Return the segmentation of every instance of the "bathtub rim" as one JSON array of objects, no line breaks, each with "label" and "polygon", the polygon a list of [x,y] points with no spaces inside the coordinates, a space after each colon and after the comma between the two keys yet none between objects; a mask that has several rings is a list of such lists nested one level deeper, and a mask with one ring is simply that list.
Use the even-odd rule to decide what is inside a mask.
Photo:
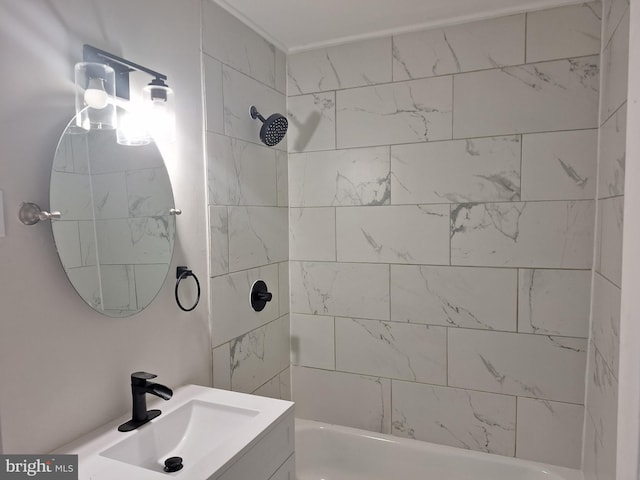
[{"label": "bathtub rim", "polygon": [[399,445],[404,445],[426,449],[437,452],[483,459],[490,458],[493,462],[510,465],[524,465],[545,472],[561,476],[563,480],[586,480],[581,470],[547,464],[515,457],[511,457],[439,444],[370,431],[339,425],[295,417],[295,428],[296,436],[299,431],[308,430],[328,430],[346,434],[350,436],[360,436],[380,440]]}]

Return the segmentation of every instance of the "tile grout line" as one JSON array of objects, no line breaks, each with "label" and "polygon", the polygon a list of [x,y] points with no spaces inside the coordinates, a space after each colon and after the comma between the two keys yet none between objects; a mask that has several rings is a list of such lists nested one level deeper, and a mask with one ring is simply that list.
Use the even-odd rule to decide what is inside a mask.
[{"label": "tile grout line", "polygon": [[516,299],[516,306],[515,317],[516,321],[515,328],[515,332],[521,333],[520,330],[519,304],[520,300],[520,273],[521,269],[517,267],[516,272],[516,293],[515,291]]},{"label": "tile grout line", "polygon": [[[430,267],[450,267],[453,269],[465,269],[463,268],[484,269],[515,270],[519,268],[526,269],[533,269],[553,271],[577,271],[590,272],[592,267],[586,267],[582,268],[576,267],[552,267],[542,266],[520,265],[507,266],[501,265],[469,265],[459,264],[449,265],[441,263],[415,263],[411,264],[407,263],[385,262],[357,261],[338,261],[316,260],[292,259],[289,262],[302,263],[333,264],[336,265],[376,265],[381,266],[390,264],[405,267],[419,266]],[[267,267],[272,264],[265,264],[228,273],[232,274],[244,272],[260,268]],[[211,277],[216,278],[220,276],[228,275],[227,274]]]},{"label": "tile grout line", "polygon": [[532,65],[537,65],[545,63],[560,62],[571,60],[578,60],[593,57],[599,57],[600,52],[595,53],[536,61],[528,63],[527,62],[486,68],[456,72],[451,72],[438,75],[434,75],[422,77],[416,77],[402,80],[359,85],[351,87],[347,87],[335,89],[316,91],[312,91],[288,96],[292,98],[325,93],[333,91],[339,92],[359,89],[374,88],[379,86],[394,85],[404,83],[422,81],[452,76],[457,76],[481,73],[495,71],[501,71],[505,69],[526,67]]},{"label": "tile grout line", "polygon": [[[601,127],[597,121],[593,127],[565,128],[560,129],[524,132],[515,131],[507,132],[500,132],[489,134],[458,137],[429,140],[422,140],[375,144],[359,145],[313,150],[296,151],[288,153],[295,158],[323,154],[329,154],[336,152],[355,150],[366,150],[381,149],[385,147],[412,146],[427,145],[451,142],[460,142],[468,140],[487,139],[491,139],[507,137],[526,136],[557,133],[563,133],[594,130],[595,132]],[[208,132],[217,135],[223,135],[253,145],[262,146],[258,144],[240,137],[236,137],[215,132]],[[608,121],[626,102],[625,100],[607,120]]]},{"label": "tile grout line", "polygon": [[528,23],[528,18],[529,12],[525,12],[524,17],[524,65],[527,65],[527,43]]},{"label": "tile grout line", "polygon": [[515,408],[514,429],[514,438],[513,442],[514,448],[514,457],[518,458],[517,457],[518,445],[517,439],[518,425],[518,410],[519,398],[517,395],[515,398]]},{"label": "tile grout line", "polygon": [[524,197],[523,192],[523,155],[524,151],[523,147],[524,139],[524,134],[520,134],[519,136],[520,142],[520,173],[519,177],[520,183],[520,200],[521,202]]},{"label": "tile grout line", "polygon": [[[551,399],[527,396],[526,395],[506,393],[493,391],[483,390],[460,386],[455,386],[433,383],[429,383],[386,376],[366,373],[362,373],[343,370],[330,370],[325,368],[306,365],[295,365],[296,367],[318,371],[330,374],[336,374],[351,375],[359,377],[367,377],[371,379],[386,379],[391,381],[408,383],[420,386],[460,390],[471,392],[487,394],[503,397],[507,397],[528,399],[546,402],[550,402],[573,406],[584,407],[584,403],[578,403],[562,400]],[[607,364],[605,368],[609,368]]]},{"label": "tile grout line", "polygon": [[589,337],[579,337],[574,335],[570,335],[553,333],[537,333],[513,330],[503,330],[480,328],[475,328],[467,326],[454,326],[441,324],[425,323],[420,323],[386,319],[367,318],[360,316],[330,315],[321,315],[305,312],[291,312],[295,314],[308,316],[350,320],[358,320],[364,322],[392,323],[398,326],[401,325],[407,326],[437,328],[471,332],[478,332],[493,333],[505,335],[516,335],[520,337],[527,336],[535,338],[541,338],[548,337],[578,340],[589,340]]}]

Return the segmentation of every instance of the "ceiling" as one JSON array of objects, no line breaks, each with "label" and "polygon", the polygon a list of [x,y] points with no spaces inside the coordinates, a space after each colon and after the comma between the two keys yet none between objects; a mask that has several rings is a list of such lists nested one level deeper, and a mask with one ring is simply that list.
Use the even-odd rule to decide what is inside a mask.
[{"label": "ceiling", "polygon": [[213,0],[281,49],[288,53],[335,45],[363,39],[385,36],[438,26],[447,25],[556,6],[582,2],[574,0]]}]

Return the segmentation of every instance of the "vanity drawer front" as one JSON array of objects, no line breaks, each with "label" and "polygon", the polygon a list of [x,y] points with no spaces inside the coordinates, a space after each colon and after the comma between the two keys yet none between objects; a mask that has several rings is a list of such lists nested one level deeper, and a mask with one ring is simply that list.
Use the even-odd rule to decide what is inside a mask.
[{"label": "vanity drawer front", "polygon": [[255,445],[222,474],[216,480],[269,480],[276,470],[290,457],[294,450],[294,416],[292,412],[284,418]]},{"label": "vanity drawer front", "polygon": [[269,480],[295,480],[295,452],[287,460],[273,475]]}]

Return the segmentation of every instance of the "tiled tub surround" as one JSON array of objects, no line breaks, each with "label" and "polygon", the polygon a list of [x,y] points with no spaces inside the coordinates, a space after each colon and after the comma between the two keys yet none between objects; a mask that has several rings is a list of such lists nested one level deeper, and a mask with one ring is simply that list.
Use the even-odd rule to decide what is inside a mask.
[{"label": "tiled tub surround", "polygon": [[[206,132],[210,239],[210,283],[213,374],[213,387],[290,399],[289,360],[289,326],[287,176],[286,140],[275,148],[265,147],[259,140],[260,123],[250,118],[249,109],[254,104],[263,113],[285,112],[285,55],[210,0],[203,0],[203,56],[207,127]],[[261,313],[253,311],[249,304],[249,288],[257,279],[264,279],[274,298]]]},{"label": "tiled tub surround", "polygon": [[[598,2],[512,16],[291,55],[288,60],[288,112],[295,125],[289,133],[290,262],[293,395],[298,416],[462,447],[579,468],[584,407],[595,208],[601,6]],[[613,159],[607,181],[613,189],[620,187]]]},{"label": "tiled tub surround", "polygon": [[629,0],[606,0],[604,4],[602,32],[602,59],[600,124],[600,139],[598,161],[598,182],[595,257],[592,306],[592,316],[588,362],[583,468],[586,480],[602,480],[616,478],[616,464],[618,381],[618,356],[621,288],[622,248],[625,160],[627,83],[629,32]]}]

